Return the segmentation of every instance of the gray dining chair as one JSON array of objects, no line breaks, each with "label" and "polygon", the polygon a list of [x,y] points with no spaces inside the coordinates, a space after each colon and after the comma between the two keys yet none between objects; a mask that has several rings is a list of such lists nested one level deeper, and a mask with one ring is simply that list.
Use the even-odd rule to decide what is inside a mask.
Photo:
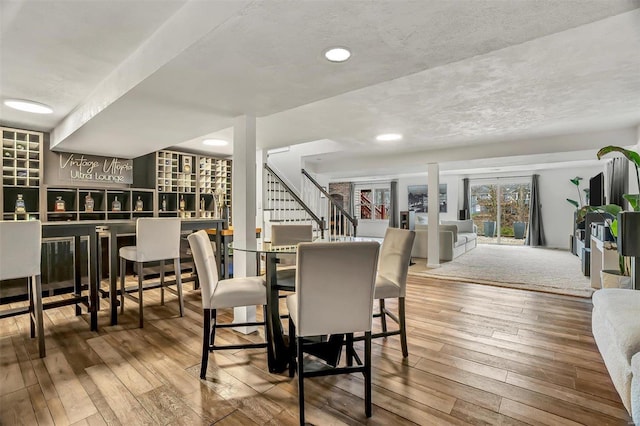
[{"label": "gray dining chair", "polygon": [[[373,316],[381,318],[382,333],[373,334],[372,338],[386,337],[400,334],[403,357],[408,357],[408,352],[406,330],[405,305],[406,286],[408,271],[415,234],[413,231],[388,227],[382,244],[375,286],[374,298],[379,300],[379,312]],[[397,316],[386,308],[385,299],[398,298],[398,312]],[[400,327],[396,330],[388,331],[386,317],[393,319]]]},{"label": "gray dining chair", "polygon": [[[123,247],[119,249],[120,265],[121,303],[121,313],[124,313],[124,301],[125,297],[138,302],[139,308],[139,327],[143,328],[143,308],[144,274],[143,269],[144,263],[160,261],[160,275],[161,303],[164,304],[164,292],[165,288],[178,297],[180,317],[184,312],[184,304],[182,292],[180,257],[181,218],[139,218],[136,222],[136,245]],[[126,266],[126,260],[135,262],[138,279],[138,296],[134,297],[126,292],[125,284]],[[173,259],[176,285],[176,290],[169,287],[165,282],[165,263],[167,259]]]},{"label": "gray dining chair", "polygon": [[37,337],[40,357],[46,357],[44,333],[41,276],[41,252],[42,238],[41,223],[38,219],[33,221],[0,221],[0,281],[21,278],[26,278],[28,282],[30,329],[31,338]]},{"label": "gray dining chair", "polygon": [[[288,296],[286,302],[290,315],[289,321],[290,375],[298,374],[298,391],[300,424],[304,425],[304,377],[311,377],[359,372],[365,376],[365,412],[367,417],[371,416],[372,409],[371,396],[371,336],[373,296],[379,248],[378,242],[362,242],[314,243],[299,243],[297,254],[296,293]],[[310,371],[305,371],[303,356],[310,336],[347,334],[347,366]],[[353,339],[354,333],[364,333],[364,362],[354,350]],[[352,365],[355,358],[357,365]]]},{"label": "gray dining chair", "polygon": [[264,325],[266,334],[266,321],[260,322],[230,323],[220,324],[217,320],[217,309],[262,305],[264,318],[266,320],[267,316],[266,306],[267,302],[265,280],[261,277],[241,277],[219,280],[216,258],[208,234],[202,230],[191,234],[187,237],[193,256],[197,274],[200,284],[204,320],[203,330],[202,360],[201,365],[200,378],[205,379],[207,370],[209,353],[214,350],[231,349],[262,348],[267,347],[267,342],[231,345],[215,345],[216,328],[221,328]]}]

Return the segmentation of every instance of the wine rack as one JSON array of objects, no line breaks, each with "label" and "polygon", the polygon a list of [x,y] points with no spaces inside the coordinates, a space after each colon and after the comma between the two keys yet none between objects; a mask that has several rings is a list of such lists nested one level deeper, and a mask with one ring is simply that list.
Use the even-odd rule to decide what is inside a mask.
[{"label": "wine rack", "polygon": [[[42,155],[43,133],[4,127],[0,127],[0,131],[2,135],[2,179],[3,185],[0,194],[0,204],[2,208],[2,219],[6,220],[37,219],[40,213],[39,196],[39,188],[42,177],[42,165],[41,161]],[[16,212],[16,202],[20,197],[24,202],[24,212],[21,208]]]}]

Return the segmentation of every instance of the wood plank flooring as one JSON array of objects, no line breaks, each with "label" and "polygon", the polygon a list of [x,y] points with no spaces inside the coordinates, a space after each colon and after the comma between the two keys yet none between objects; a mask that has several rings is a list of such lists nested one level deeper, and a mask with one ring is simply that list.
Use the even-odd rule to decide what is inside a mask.
[{"label": "wood plank flooring", "polygon": [[[362,378],[356,375],[306,379],[306,420],[314,425],[401,424],[445,425],[474,424],[501,425],[624,425],[632,423],[612,384],[590,332],[591,300],[549,294],[410,276],[407,297],[409,358],[403,361],[398,338],[373,340],[373,417],[367,420],[364,413]],[[100,332],[89,331],[87,314],[76,317],[71,306],[45,312],[47,358],[39,359],[36,342],[29,338],[28,316],[0,319],[0,425],[26,424],[59,425],[217,424],[222,425],[295,425],[298,418],[296,379],[267,373],[265,350],[221,351],[211,355],[206,382],[199,380],[201,321],[199,292],[185,284],[186,312],[183,318],[178,317],[177,300],[168,294],[166,306],[159,305],[159,290],[145,291],[145,329],[137,329],[137,305],[129,300],[119,326],[109,326],[105,299],[99,315]],[[218,334],[221,343],[262,340],[262,333],[245,336],[226,329]],[[223,319],[229,320],[232,312],[225,312]]]}]

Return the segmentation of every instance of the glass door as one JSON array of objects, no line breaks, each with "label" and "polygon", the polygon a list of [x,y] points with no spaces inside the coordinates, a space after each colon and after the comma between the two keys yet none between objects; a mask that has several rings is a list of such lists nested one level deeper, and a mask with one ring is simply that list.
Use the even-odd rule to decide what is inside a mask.
[{"label": "glass door", "polygon": [[499,244],[520,245],[524,245],[529,222],[530,183],[506,183],[500,185],[500,208],[499,213],[500,221]]},{"label": "glass door", "polygon": [[475,185],[470,185],[471,207],[471,217],[477,227],[478,239],[478,243],[497,243],[498,231],[498,184],[477,184]]},{"label": "glass door", "polygon": [[470,185],[471,207],[471,217],[477,227],[479,243],[518,245],[524,245],[529,222],[530,182],[513,181],[507,182],[474,184]]}]

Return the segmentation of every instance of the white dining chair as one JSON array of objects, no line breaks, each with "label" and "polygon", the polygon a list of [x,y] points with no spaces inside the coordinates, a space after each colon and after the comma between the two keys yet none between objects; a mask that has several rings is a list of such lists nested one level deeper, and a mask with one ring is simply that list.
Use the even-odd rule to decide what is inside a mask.
[{"label": "white dining chair", "polygon": [[[123,247],[119,249],[120,265],[121,301],[121,313],[124,313],[124,301],[125,297],[138,302],[139,308],[139,328],[143,327],[143,287],[144,275],[143,270],[144,263],[160,261],[160,275],[161,303],[164,304],[164,292],[165,288],[178,297],[180,317],[184,312],[184,304],[182,292],[180,257],[181,218],[139,218],[136,222],[136,245]],[[138,296],[135,297],[127,293],[125,286],[126,261],[135,262],[135,268],[138,278]],[[176,285],[176,291],[165,284],[165,263],[167,259],[173,259]]]},{"label": "white dining chair", "polygon": [[[221,328],[264,325],[266,337],[266,320],[267,316],[266,305],[267,301],[264,277],[242,277],[219,280],[216,258],[207,233],[203,230],[191,234],[187,237],[193,256],[197,274],[200,285],[204,320],[203,331],[202,360],[201,365],[200,378],[205,379],[207,370],[209,353],[214,350],[231,349],[262,348],[267,346],[267,342],[233,345],[215,345],[216,328]],[[260,322],[230,323],[219,324],[217,320],[217,310],[227,308],[263,305],[263,314],[265,321]]]},{"label": "white dining chair", "polygon": [[30,332],[31,338],[37,337],[40,357],[46,357],[44,333],[41,276],[41,254],[42,238],[41,223],[38,219],[33,221],[0,221],[0,281],[19,278],[26,278],[28,283],[30,326]]},{"label": "white dining chair", "polygon": [[[373,316],[381,318],[382,333],[373,334],[372,338],[388,337],[394,335],[400,335],[402,353],[404,358],[408,356],[405,309],[406,286],[408,271],[415,234],[415,231],[393,228],[387,228],[381,249],[375,285],[374,299],[379,300],[379,312]],[[385,299],[398,298],[398,312],[397,316],[386,308]],[[396,330],[388,331],[386,317],[393,319],[400,327]]]},{"label": "white dining chair", "polygon": [[[304,378],[358,372],[364,374],[365,384],[365,412],[367,417],[371,416],[372,409],[371,396],[371,336],[373,296],[379,248],[378,242],[362,242],[312,243],[299,243],[297,253],[296,294],[288,295],[286,302],[290,315],[289,324],[290,367],[289,372],[292,378],[297,369],[300,425],[304,425]],[[309,336],[347,334],[347,366],[309,371],[305,371],[303,357]],[[353,348],[353,333],[364,333],[364,362],[360,358]],[[353,358],[358,363],[354,367]]]},{"label": "white dining chair", "polygon": [[[294,246],[301,242],[311,242],[313,239],[313,232],[312,225],[299,225],[282,224],[278,225],[272,225],[271,230],[271,244],[274,246]],[[279,284],[285,286],[288,284],[293,287],[295,278],[296,258],[296,254],[283,254],[278,256],[277,280]]]}]

